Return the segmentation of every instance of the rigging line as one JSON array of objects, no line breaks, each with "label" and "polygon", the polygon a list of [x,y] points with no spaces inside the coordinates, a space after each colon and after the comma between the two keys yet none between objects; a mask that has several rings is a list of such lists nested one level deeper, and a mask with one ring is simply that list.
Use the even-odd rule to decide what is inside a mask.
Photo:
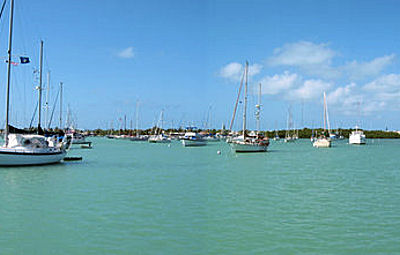
[{"label": "rigging line", "polygon": [[48,129],[50,129],[51,124],[55,110],[55,107],[58,101],[58,99],[61,88],[59,89],[54,102],[53,107],[53,108],[50,118],[48,125]]},{"label": "rigging line", "polygon": [[243,86],[244,76],[245,76],[245,72],[244,72],[242,77],[240,85],[238,94],[234,109],[233,115],[232,118],[229,129],[229,131],[232,131],[232,127],[235,119],[237,109],[239,100],[240,98],[241,91]]},{"label": "rigging line", "polygon": [[33,122],[35,118],[38,106],[38,102],[37,101],[36,106],[34,110],[34,113],[33,113],[29,127],[30,130],[32,127]]},{"label": "rigging line", "polygon": [[1,8],[0,13],[0,21],[5,7],[5,5],[7,0],[4,0],[4,1]]}]

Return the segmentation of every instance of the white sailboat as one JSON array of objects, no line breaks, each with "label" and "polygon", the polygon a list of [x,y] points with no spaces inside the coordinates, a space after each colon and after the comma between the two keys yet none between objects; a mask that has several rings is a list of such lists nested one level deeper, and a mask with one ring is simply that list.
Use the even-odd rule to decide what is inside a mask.
[{"label": "white sailboat", "polygon": [[136,134],[129,139],[132,141],[146,141],[148,140],[148,136],[143,135],[139,135],[139,101],[138,99],[136,103],[135,116],[135,126]]},{"label": "white sailboat", "polygon": [[154,133],[154,135],[152,135],[148,138],[148,142],[151,143],[170,143],[171,141],[171,139],[167,137],[167,136],[163,134],[163,128],[162,130],[163,122],[163,111],[161,111],[159,121],[157,122],[161,122],[160,128],[158,124],[157,123]]},{"label": "white sailboat", "polygon": [[[8,50],[8,70],[7,81],[6,104],[5,139],[5,144],[0,147],[0,166],[32,165],[40,165],[60,162],[66,155],[66,151],[64,143],[59,143],[56,138],[50,138],[48,139],[44,136],[39,134],[38,135],[24,134],[10,134],[9,125],[9,108],[10,100],[9,96],[10,92],[11,68],[12,52],[12,36],[14,7],[14,0],[11,0],[10,7],[9,41]],[[39,92],[38,115],[39,113],[38,122],[38,133],[41,131],[41,101],[42,79],[43,53],[43,42],[42,40],[40,51],[40,63],[39,84],[38,88]]]},{"label": "white sailboat", "polygon": [[293,124],[292,117],[291,109],[289,106],[288,110],[287,127],[287,128],[284,140],[285,143],[294,142],[295,142],[296,139],[295,138],[294,130],[293,130],[293,134],[291,134],[291,130],[293,129]]},{"label": "white sailboat", "polygon": [[324,114],[323,112],[324,120],[324,132],[313,142],[313,146],[317,148],[327,148],[331,147],[331,140],[330,135],[326,136],[326,126],[328,126],[328,134],[330,134],[330,127],[328,114],[327,107],[326,97],[326,93],[324,91]]},{"label": "white sailboat", "polygon": [[[261,92],[261,85],[260,83],[259,97],[259,101],[256,106],[257,112],[256,116],[257,118],[257,126],[258,128],[256,136],[250,136],[246,134],[246,121],[247,99],[247,94],[248,72],[248,62],[246,62],[244,73],[245,81],[244,101],[243,114],[243,128],[242,135],[233,139],[231,143],[230,143],[233,150],[238,153],[241,152],[266,152],[269,144],[269,140],[260,135],[259,130],[259,120],[261,104],[260,102]],[[240,96],[240,89],[239,94]]]}]

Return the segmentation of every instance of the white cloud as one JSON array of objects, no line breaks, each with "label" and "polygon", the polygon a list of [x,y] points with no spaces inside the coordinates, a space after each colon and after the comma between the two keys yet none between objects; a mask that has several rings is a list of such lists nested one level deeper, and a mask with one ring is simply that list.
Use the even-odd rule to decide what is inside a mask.
[{"label": "white cloud", "polygon": [[298,99],[305,100],[310,100],[318,98],[322,98],[323,92],[326,91],[332,87],[332,84],[328,82],[321,80],[315,80],[311,79],[313,80],[307,80],[298,88],[291,91],[289,91],[288,96],[289,99],[300,100]]},{"label": "white cloud", "polygon": [[118,57],[128,59],[134,58],[135,54],[133,50],[133,47],[128,47],[128,48],[121,50],[118,54],[117,53]]},{"label": "white cloud", "polygon": [[285,44],[282,48],[278,48],[274,50],[274,55],[269,59],[269,63],[276,66],[280,65],[293,66],[300,66],[319,65],[323,64],[325,65],[330,63],[332,59],[336,54],[334,51],[327,47],[327,44],[315,44],[311,42],[305,41],[295,42],[297,43]]},{"label": "white cloud", "polygon": [[400,74],[387,74],[389,75],[384,75],[366,84],[363,88],[364,91],[373,97],[373,101],[377,101],[381,107],[389,107],[393,110],[394,109],[399,109],[400,101]]},{"label": "white cloud", "polygon": [[[241,64],[236,62],[232,62],[221,68],[219,72],[219,76],[228,79],[232,81],[236,81],[240,80],[242,76],[244,71],[244,66]],[[261,72],[262,66],[258,64],[253,64],[255,65],[249,65],[249,77],[256,75]]]},{"label": "white cloud", "polygon": [[335,111],[344,113],[346,115],[358,115],[359,107],[365,100],[365,96],[361,92],[359,87],[355,83],[351,83],[343,87],[339,87],[334,90],[328,94],[327,99],[329,105],[331,109]]},{"label": "white cloud", "polygon": [[267,76],[262,79],[258,82],[262,84],[262,94],[272,95],[276,95],[284,92],[287,91],[293,87],[294,87],[297,82],[299,82],[299,77],[298,75],[294,73],[290,73],[286,70],[283,74],[279,75],[277,74],[273,76]]},{"label": "white cloud", "polygon": [[354,60],[341,66],[333,66],[332,61],[338,54],[333,50],[329,48],[327,44],[322,43],[318,44],[306,41],[302,41],[283,45],[283,47],[275,49],[272,57],[268,59],[268,63],[272,66],[285,66],[296,67],[306,74],[327,79],[336,79],[341,77],[345,77],[351,80],[358,80],[379,75],[385,68],[393,62],[395,58],[395,54],[386,55],[381,57],[378,57],[370,61],[361,62]]},{"label": "white cloud", "polygon": [[384,55],[386,56],[376,58],[371,61],[367,62],[359,62],[355,60],[351,62],[346,64],[343,68],[344,72],[348,75],[350,79],[355,80],[363,79],[364,78],[368,77],[372,77],[380,74],[384,68],[393,63],[395,57],[394,53],[390,55]]},{"label": "white cloud", "polygon": [[372,81],[364,86],[363,89],[369,91],[380,93],[380,92],[395,93],[400,91],[400,74],[387,74],[389,75],[384,75]]}]

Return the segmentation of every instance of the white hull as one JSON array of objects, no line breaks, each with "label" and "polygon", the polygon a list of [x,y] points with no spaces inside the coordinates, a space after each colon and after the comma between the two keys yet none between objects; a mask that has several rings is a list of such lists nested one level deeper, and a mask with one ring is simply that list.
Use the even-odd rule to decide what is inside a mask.
[{"label": "white hull", "polygon": [[349,139],[349,144],[360,144],[358,145],[366,144],[366,139],[365,137],[355,136],[350,136]]},{"label": "white hull", "polygon": [[182,145],[185,147],[190,147],[203,146],[207,145],[207,141],[201,140],[182,140]]},{"label": "white hull", "polygon": [[241,152],[245,153],[248,152],[266,152],[267,150],[267,146],[263,145],[259,145],[254,143],[240,143],[232,142],[231,145],[232,149],[236,152]]},{"label": "white hull", "polygon": [[150,139],[147,141],[150,143],[170,143],[171,141],[172,140],[168,140],[166,139],[164,140]]},{"label": "white hull", "polygon": [[364,131],[358,130],[354,131],[353,130],[349,137],[349,144],[356,144],[360,145],[362,144],[366,144],[366,137],[363,132]]},{"label": "white hull", "polygon": [[313,147],[320,148],[327,148],[331,147],[331,141],[327,139],[318,139],[313,143]]},{"label": "white hull", "polygon": [[8,150],[0,150],[0,166],[11,166],[34,165],[40,165],[57,163],[61,161],[66,155],[65,151],[58,153],[38,153],[20,152],[16,151],[12,152],[13,151],[6,149]]}]

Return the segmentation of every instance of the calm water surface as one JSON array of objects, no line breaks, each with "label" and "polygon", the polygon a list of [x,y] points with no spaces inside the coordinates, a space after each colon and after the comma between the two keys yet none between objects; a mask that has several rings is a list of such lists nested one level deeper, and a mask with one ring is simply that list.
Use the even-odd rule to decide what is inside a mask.
[{"label": "calm water surface", "polygon": [[399,164],[400,140],[370,140],[367,146],[352,146],[338,141],[332,149],[314,149],[308,140],[300,141],[294,144],[272,143],[267,154],[233,154],[225,143],[214,143],[202,148],[183,148],[178,142],[168,145],[93,138],[94,150],[71,149],[69,155],[83,155],[84,161],[38,167],[0,168],[0,254],[400,254],[400,169]]}]

